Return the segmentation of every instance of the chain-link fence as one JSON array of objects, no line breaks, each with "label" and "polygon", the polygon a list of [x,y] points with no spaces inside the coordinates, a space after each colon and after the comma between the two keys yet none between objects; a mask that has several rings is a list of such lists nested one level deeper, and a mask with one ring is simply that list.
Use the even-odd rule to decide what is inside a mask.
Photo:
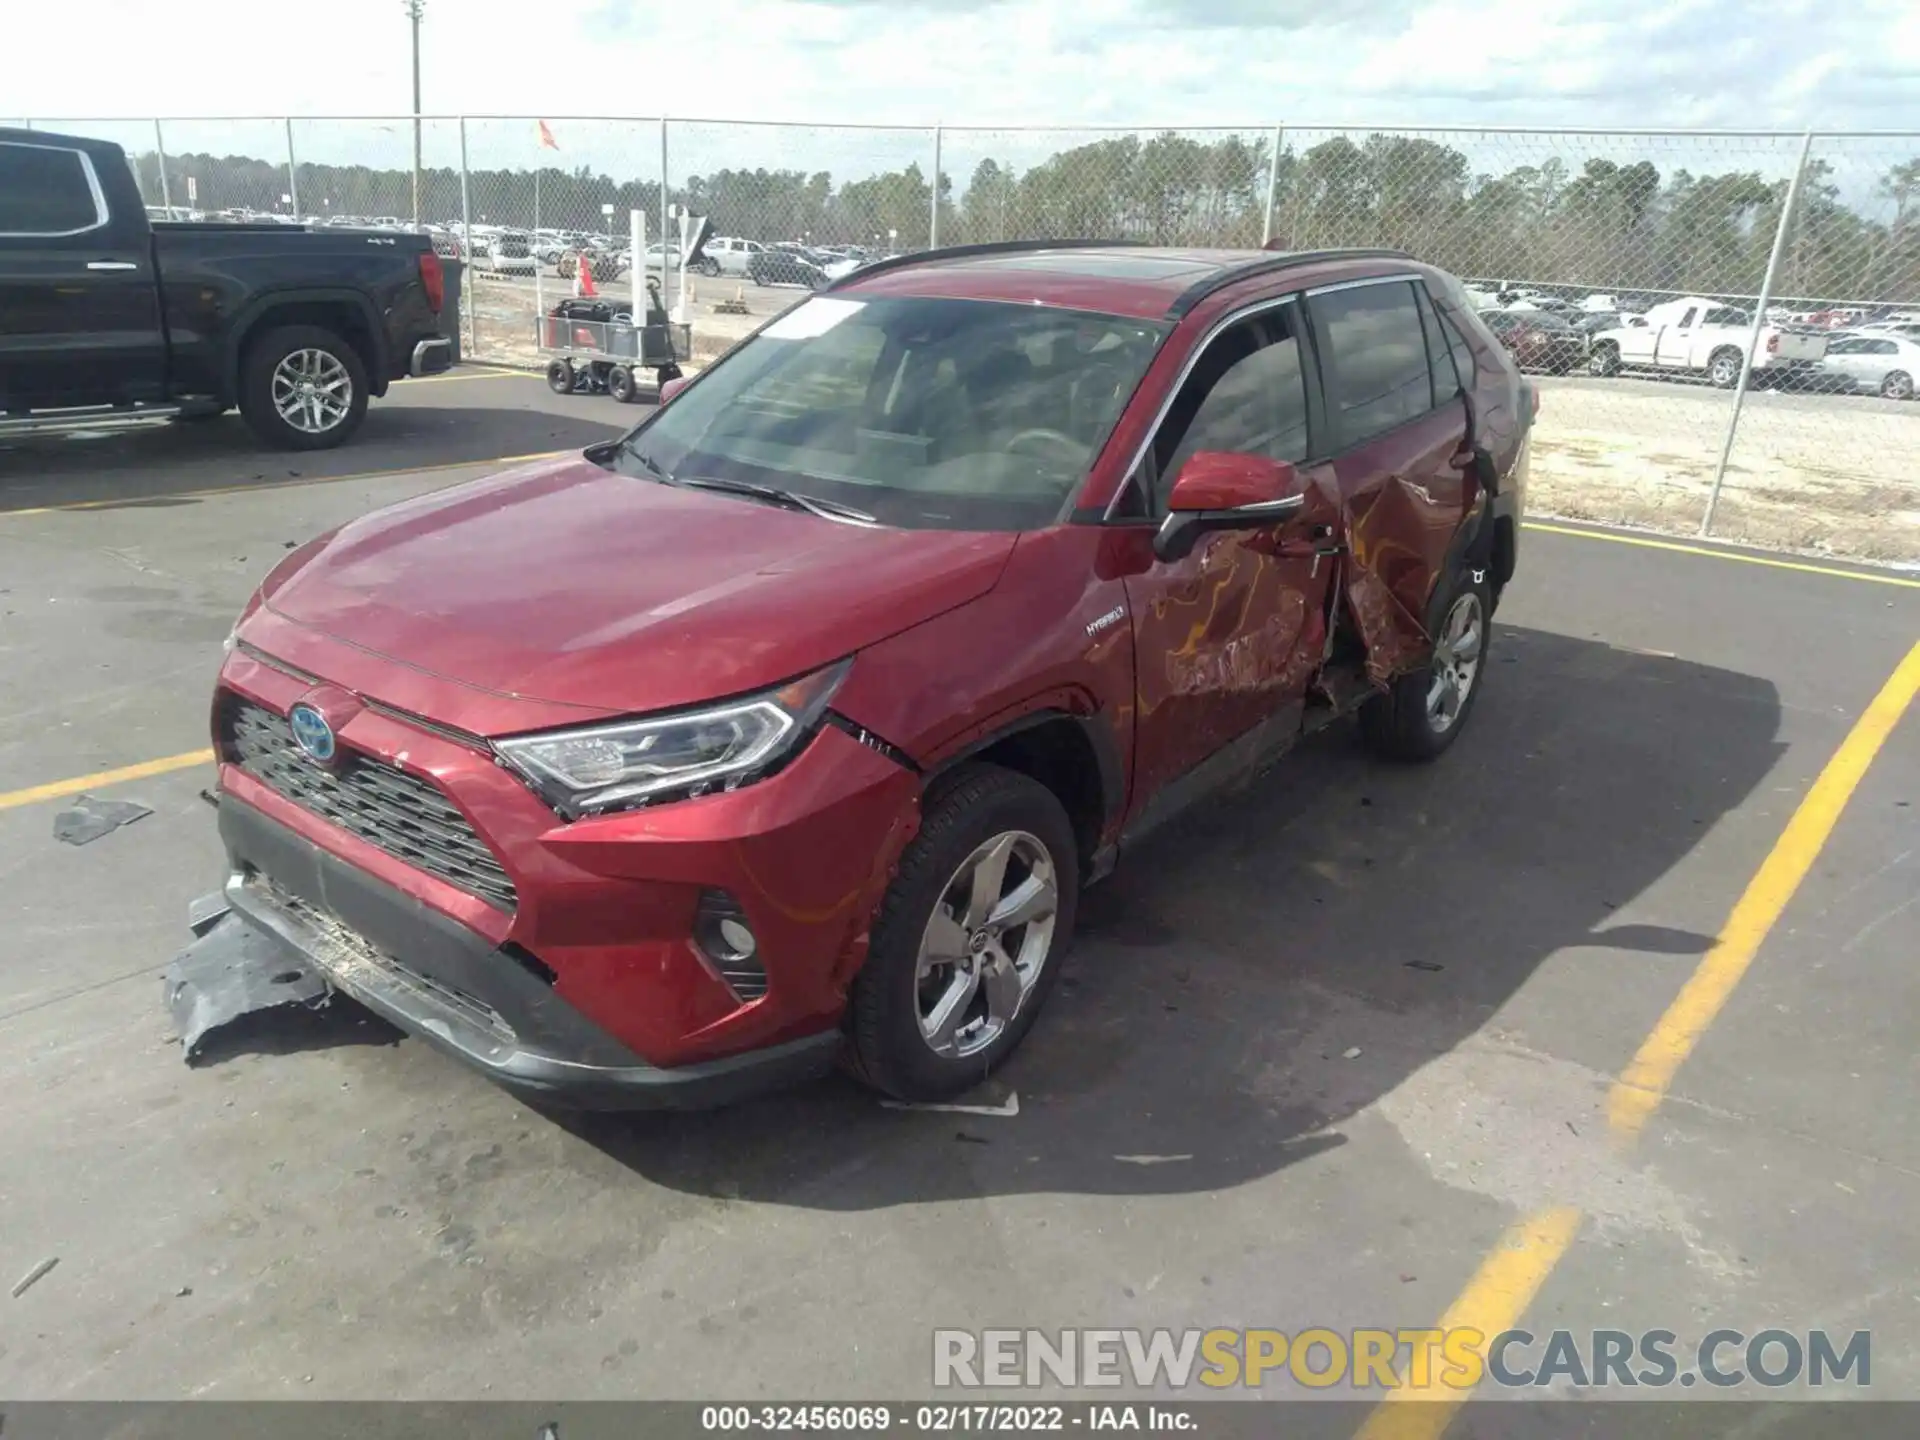
[{"label": "chain-link fence", "polygon": [[[675,206],[706,216],[721,238],[687,296],[697,354],[714,355],[830,273],[881,254],[945,245],[1027,239],[1114,238],[1172,246],[1396,247],[1462,276],[1523,365],[1542,373],[1543,408],[1536,434],[1535,505],[1556,513],[1908,560],[1920,559],[1920,406],[1908,403],[1920,365],[1920,134],[1835,135],[1273,127],[1178,130],[918,129],[572,117],[45,121],[44,125],[114,139],[129,151],[148,204],[186,215],[428,227],[467,258],[466,354],[515,364],[534,361],[534,315],[584,261],[605,289],[656,276],[672,302],[679,276]],[[643,217],[645,255],[630,252],[634,213]]]}]

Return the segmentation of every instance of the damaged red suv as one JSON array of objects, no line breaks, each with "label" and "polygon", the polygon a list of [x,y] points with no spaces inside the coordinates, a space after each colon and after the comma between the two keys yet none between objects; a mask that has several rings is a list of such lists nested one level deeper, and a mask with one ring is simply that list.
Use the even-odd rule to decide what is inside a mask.
[{"label": "damaged red suv", "polygon": [[881,1091],[918,1100],[959,1092],[1008,1056],[1036,1020],[1072,937],[1078,895],[1152,828],[1348,713],[1387,756],[1427,760],[1457,737],[1482,686],[1493,608],[1514,569],[1534,396],[1450,277],[1397,253],[1173,250],[1078,242],[970,246],[871,264],[764,326],[619,440],[388,507],[302,546],[270,574],[235,627],[214,705],[230,910],[277,954],[519,1092],[591,1108],[712,1104],[842,1062]]}]

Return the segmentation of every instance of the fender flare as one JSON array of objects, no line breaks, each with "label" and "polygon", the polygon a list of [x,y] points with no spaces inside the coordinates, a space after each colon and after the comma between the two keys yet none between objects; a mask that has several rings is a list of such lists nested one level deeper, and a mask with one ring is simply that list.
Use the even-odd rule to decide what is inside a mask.
[{"label": "fender flare", "polygon": [[1025,712],[973,738],[925,769],[925,784],[930,787],[937,779],[1002,741],[1043,725],[1064,721],[1074,724],[1088,741],[1095,758],[1100,786],[1102,811],[1100,833],[1104,837],[1123,817],[1126,800],[1126,773],[1119,743],[1104,711],[1098,710],[1083,715],[1055,706],[1042,706]]},{"label": "fender flare", "polygon": [[383,386],[388,363],[386,334],[377,309],[367,293],[349,286],[280,288],[257,294],[236,313],[227,328],[221,375],[228,394],[238,398],[241,362],[245,341],[271,311],[281,306],[318,303],[348,305],[358,312],[369,338],[372,352],[367,358],[369,386]]}]

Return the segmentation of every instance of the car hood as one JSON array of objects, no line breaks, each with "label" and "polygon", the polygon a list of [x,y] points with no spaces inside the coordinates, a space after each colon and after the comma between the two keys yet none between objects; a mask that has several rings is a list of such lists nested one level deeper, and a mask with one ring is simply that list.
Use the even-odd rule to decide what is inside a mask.
[{"label": "car hood", "polygon": [[849,525],[741,499],[615,474],[575,455],[434,493],[373,513],[340,529],[287,577],[274,576],[264,601],[269,610],[356,648],[462,685],[510,697],[624,714],[671,708],[776,685],[975,599],[993,587],[1016,540],[1010,533],[901,530]]}]

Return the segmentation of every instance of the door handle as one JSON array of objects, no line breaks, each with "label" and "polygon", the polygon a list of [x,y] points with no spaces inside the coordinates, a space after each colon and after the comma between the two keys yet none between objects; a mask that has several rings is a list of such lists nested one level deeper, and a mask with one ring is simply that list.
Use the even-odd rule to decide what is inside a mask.
[{"label": "door handle", "polygon": [[133,271],[139,269],[138,262],[105,260],[88,261],[86,267],[90,271],[108,271],[112,272]]}]

